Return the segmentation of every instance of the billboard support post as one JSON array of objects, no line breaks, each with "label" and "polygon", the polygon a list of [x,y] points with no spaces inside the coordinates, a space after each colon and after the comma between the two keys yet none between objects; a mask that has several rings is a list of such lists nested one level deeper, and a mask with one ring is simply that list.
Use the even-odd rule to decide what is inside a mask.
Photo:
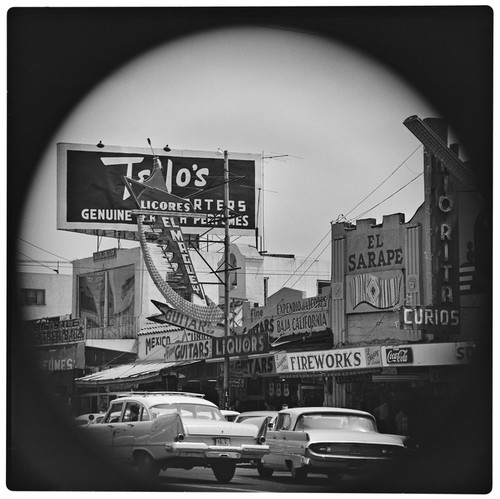
[{"label": "billboard support post", "polygon": [[229,170],[228,151],[224,149],[224,225],[225,229],[224,246],[224,333],[224,367],[223,390],[223,395],[224,409],[229,410],[229,355],[227,350],[227,346],[229,334],[229,317],[230,311],[229,288],[229,247],[230,243],[229,230]]}]

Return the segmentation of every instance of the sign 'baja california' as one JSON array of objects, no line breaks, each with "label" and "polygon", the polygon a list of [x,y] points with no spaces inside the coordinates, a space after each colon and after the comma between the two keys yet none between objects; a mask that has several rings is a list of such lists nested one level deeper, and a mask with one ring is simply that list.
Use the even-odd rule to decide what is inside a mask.
[{"label": "sign 'baja california'", "polygon": [[[57,147],[58,159],[58,229],[134,239],[137,223],[131,210],[138,209],[124,181],[124,176],[140,182],[152,174],[153,155],[151,149],[109,146],[100,149],[93,145],[59,143]],[[223,177],[225,160],[214,152],[175,150],[166,153],[160,149],[157,154],[164,167],[163,177],[166,189],[178,198],[188,198],[189,202],[179,203],[173,207],[167,203],[155,200],[143,200],[142,210],[180,211],[180,223],[186,233],[202,233],[215,224],[215,231],[224,229],[220,214],[223,209],[224,189]],[[229,153],[229,168],[232,180],[229,186],[229,207],[234,218],[230,220],[232,234],[245,235],[256,228],[256,201],[260,186],[260,154]],[[182,216],[182,212],[200,212],[200,217]]]},{"label": "sign 'baja california'", "polygon": [[319,331],[322,331],[330,327],[328,308],[328,295],[319,295],[319,296],[286,302],[278,303],[273,314],[274,324],[273,331],[269,333],[272,343],[280,340],[296,338]]}]

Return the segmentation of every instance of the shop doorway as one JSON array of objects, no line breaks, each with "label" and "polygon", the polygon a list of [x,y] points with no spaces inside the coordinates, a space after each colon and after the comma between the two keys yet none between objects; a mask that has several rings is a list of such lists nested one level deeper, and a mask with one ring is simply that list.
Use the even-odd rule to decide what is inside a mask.
[{"label": "shop doorway", "polygon": [[322,407],[324,402],[324,389],[323,385],[305,384],[299,384],[299,395],[300,405],[306,407]]}]

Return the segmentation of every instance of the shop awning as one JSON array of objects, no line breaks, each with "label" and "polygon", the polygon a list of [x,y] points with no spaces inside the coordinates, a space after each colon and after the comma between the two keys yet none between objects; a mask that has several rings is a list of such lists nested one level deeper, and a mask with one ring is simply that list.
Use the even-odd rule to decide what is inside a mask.
[{"label": "shop awning", "polygon": [[130,353],[137,353],[137,340],[133,339],[87,339],[85,342],[85,347],[116,351]]},{"label": "shop awning", "polygon": [[[273,352],[269,352],[257,354],[253,354],[236,356],[230,356],[229,359],[230,362],[241,360],[257,358],[265,358],[274,356],[275,353],[282,353],[285,351]],[[224,361],[224,357],[216,357],[212,358],[205,359],[205,363],[219,363]]]},{"label": "shop awning", "polygon": [[89,386],[108,385],[122,383],[133,383],[157,377],[175,368],[194,363],[193,361],[187,362],[142,361],[121,365],[105,370],[93,373],[83,377],[75,379],[75,384],[82,386]]}]

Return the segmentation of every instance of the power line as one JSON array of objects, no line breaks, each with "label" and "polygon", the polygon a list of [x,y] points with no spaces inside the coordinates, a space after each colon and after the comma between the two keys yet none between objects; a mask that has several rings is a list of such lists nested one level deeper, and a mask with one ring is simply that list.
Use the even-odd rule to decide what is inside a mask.
[{"label": "power line", "polygon": [[34,247],[52,255],[67,261],[67,262],[71,262],[72,261],[68,259],[59,255],[53,253],[34,244],[29,242],[22,238],[18,236],[18,239]]},{"label": "power line", "polygon": [[330,246],[331,242],[330,238],[322,251],[318,254],[316,259],[312,261],[308,268],[302,273],[300,277],[296,280],[292,286],[292,288],[299,282],[302,277],[307,273],[314,263],[316,263],[318,257],[322,255],[325,250]]},{"label": "power line", "polygon": [[[290,280],[298,271],[308,260],[309,258],[312,254],[324,240],[325,239],[330,235],[330,231],[329,230],[321,240],[309,254],[306,258],[296,270],[291,274],[289,278],[283,285],[283,288]],[[317,259],[313,260],[316,261],[316,260]]]},{"label": "power line", "polygon": [[40,265],[49,269],[59,274],[59,270],[54,269],[37,261],[37,260],[31,258],[19,251],[16,251],[20,254],[26,258],[35,262]]},{"label": "power line", "polygon": [[351,213],[367,199],[379,189],[384,183],[388,181],[391,176],[392,176],[415,154],[422,146],[420,143],[419,146],[391,173],[383,181],[355,206],[347,213],[345,214],[345,218],[346,217]]},{"label": "power line", "polygon": [[[252,276],[286,276],[293,277],[296,273],[278,272],[254,271],[256,272],[245,272],[246,275]],[[28,266],[32,265],[37,266],[42,266],[50,268],[42,262],[34,260],[32,261],[18,261],[18,264],[22,266]],[[330,275],[329,271],[317,271],[307,274],[310,276],[314,276],[321,277]],[[196,273],[201,276],[206,275],[211,275],[213,272],[206,270],[201,270]],[[80,270],[88,270],[94,272],[101,272],[93,267],[79,267]],[[134,273],[148,273],[147,269],[134,269]],[[114,271],[127,270],[124,268],[114,268],[112,269],[105,269]],[[313,260],[310,266],[315,263],[318,260]],[[57,262],[46,261],[46,263],[59,263]],[[70,269],[70,267],[63,267],[63,269]],[[220,284],[215,280],[213,284]],[[166,266],[165,269],[160,270],[169,270]]]},{"label": "power line", "polygon": [[[404,161],[397,166],[389,176],[385,179],[353,208],[346,214],[349,215],[355,209],[359,206],[375,192],[399,169],[423,146],[419,145]],[[416,177],[382,201],[351,220],[349,221],[353,221],[367,213],[369,211],[377,207],[386,201],[406,187],[414,181],[424,173],[421,173]],[[283,286],[287,284],[289,280],[293,277],[312,254],[322,243],[331,233],[330,229],[315,247],[309,254],[304,261],[294,272],[290,277],[284,284]],[[331,240],[328,243],[318,256],[319,257],[328,247],[331,243]],[[306,271],[312,266],[311,264]],[[337,220],[339,222],[340,215]],[[293,285],[297,284],[297,280]],[[345,217],[343,214],[342,216],[344,219]]]},{"label": "power line", "polygon": [[423,171],[415,177],[409,182],[378,203],[364,212],[360,214],[354,218],[348,221],[351,222],[360,218],[370,211],[376,208],[395,195],[405,188],[421,176],[423,175]]}]

